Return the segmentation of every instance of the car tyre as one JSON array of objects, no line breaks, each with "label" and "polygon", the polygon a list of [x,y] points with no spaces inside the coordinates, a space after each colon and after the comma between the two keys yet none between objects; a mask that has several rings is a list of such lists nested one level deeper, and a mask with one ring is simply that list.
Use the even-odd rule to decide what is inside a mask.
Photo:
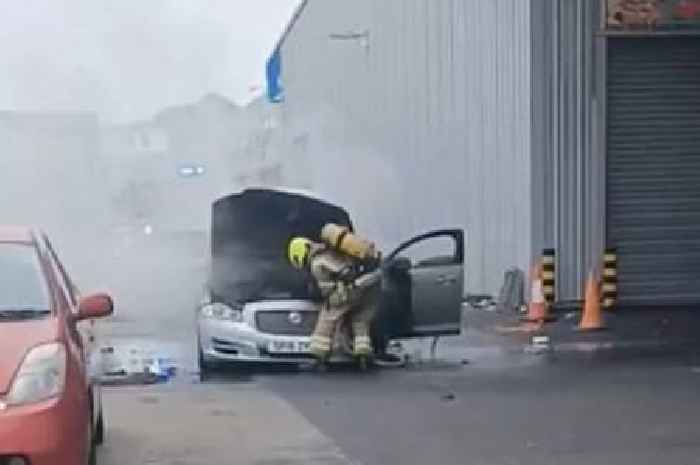
[{"label": "car tyre", "polygon": [[88,465],[97,465],[97,452],[95,444],[91,445],[89,457],[88,461]]},{"label": "car tyre", "polygon": [[103,413],[100,412],[94,434],[93,439],[93,443],[96,445],[102,445],[104,442],[105,434],[105,430]]},{"label": "car tyre", "polygon": [[201,348],[198,348],[198,357],[199,373],[200,381],[203,382],[210,380],[217,370],[217,367],[214,363],[206,361],[202,352]]},{"label": "car tyre", "polygon": [[97,465],[97,450],[94,438],[94,428],[91,420],[89,427],[88,443],[87,444],[88,450],[87,465]]}]

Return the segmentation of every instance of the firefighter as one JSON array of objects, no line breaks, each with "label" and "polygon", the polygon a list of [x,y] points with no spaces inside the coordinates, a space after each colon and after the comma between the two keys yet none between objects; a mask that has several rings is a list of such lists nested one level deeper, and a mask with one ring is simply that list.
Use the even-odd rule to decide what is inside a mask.
[{"label": "firefighter", "polygon": [[290,240],[288,251],[289,260],[295,268],[308,270],[315,279],[323,301],[317,324],[312,336],[310,350],[322,365],[331,355],[335,333],[344,317],[350,315],[353,337],[353,354],[363,366],[372,353],[370,334],[370,325],[375,312],[378,299],[380,278],[378,269],[368,269],[356,258],[324,243],[317,243],[301,236]]}]

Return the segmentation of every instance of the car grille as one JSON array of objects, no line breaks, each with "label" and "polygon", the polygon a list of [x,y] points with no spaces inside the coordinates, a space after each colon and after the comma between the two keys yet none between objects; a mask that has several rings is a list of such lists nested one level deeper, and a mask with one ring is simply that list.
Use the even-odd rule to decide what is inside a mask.
[{"label": "car grille", "polygon": [[[255,317],[257,329],[261,332],[277,335],[298,336],[310,336],[315,327],[318,316],[318,313],[314,311],[303,311],[299,312],[285,311],[258,311]],[[293,324],[290,320],[290,313],[298,313],[301,317],[301,321]]]}]

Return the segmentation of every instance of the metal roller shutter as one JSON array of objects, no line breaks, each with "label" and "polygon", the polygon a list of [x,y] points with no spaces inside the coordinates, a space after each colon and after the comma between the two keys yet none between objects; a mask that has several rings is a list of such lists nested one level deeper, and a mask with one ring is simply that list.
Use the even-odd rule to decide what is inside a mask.
[{"label": "metal roller shutter", "polygon": [[609,40],[608,71],[607,198],[608,244],[618,248],[618,283],[619,303],[625,305],[658,305],[700,303],[700,37],[675,37],[670,38],[617,38]]}]

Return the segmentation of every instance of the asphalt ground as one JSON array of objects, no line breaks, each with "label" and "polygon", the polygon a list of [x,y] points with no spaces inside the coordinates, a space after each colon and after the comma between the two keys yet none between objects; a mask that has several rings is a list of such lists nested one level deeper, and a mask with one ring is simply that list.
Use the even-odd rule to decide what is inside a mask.
[{"label": "asphalt ground", "polygon": [[639,356],[586,359],[556,359],[529,354],[489,356],[458,362],[444,359],[426,360],[401,368],[360,373],[349,367],[322,373],[306,370],[256,368],[247,372],[223,373],[211,382],[200,384],[195,373],[183,374],[165,386],[110,388],[104,393],[109,435],[100,457],[103,464],[259,464],[272,465],[313,464],[533,464],[687,464],[700,463],[700,367],[693,356]]},{"label": "asphalt ground", "polygon": [[[194,307],[202,278],[201,271],[168,265],[160,258],[129,273],[118,286],[117,315],[103,326],[103,337],[111,343],[145,344],[169,351],[180,363],[177,377],[164,385],[115,387],[105,389],[106,442],[99,452],[100,463],[108,465],[216,465],[375,464],[379,465],[474,464],[641,465],[645,464],[684,465],[700,463],[700,359],[695,348],[681,351],[594,350],[596,340],[587,338],[583,351],[547,351],[528,354],[529,335],[519,334],[509,338],[482,330],[489,313],[466,313],[467,329],[462,337],[442,340],[432,360],[429,341],[420,341],[404,346],[412,361],[407,367],[359,373],[349,367],[321,374],[308,370],[254,368],[246,372],[224,373],[207,383],[199,383],[194,362]],[[561,346],[571,342],[554,332],[551,339]]]}]

